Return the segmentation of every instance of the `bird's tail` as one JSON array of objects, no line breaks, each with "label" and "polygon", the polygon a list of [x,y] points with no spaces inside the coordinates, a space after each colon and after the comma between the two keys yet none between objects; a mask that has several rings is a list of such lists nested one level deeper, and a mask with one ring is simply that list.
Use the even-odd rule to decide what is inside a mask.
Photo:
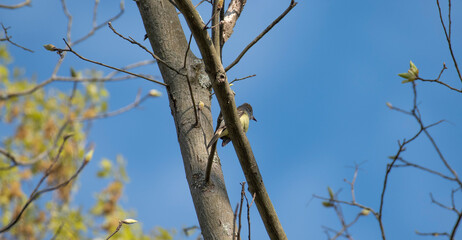
[{"label": "bird's tail", "polygon": [[218,129],[215,133],[211,140],[210,141],[207,146],[207,149],[211,147],[215,142],[217,142],[220,136],[220,135],[223,131],[223,129]]}]

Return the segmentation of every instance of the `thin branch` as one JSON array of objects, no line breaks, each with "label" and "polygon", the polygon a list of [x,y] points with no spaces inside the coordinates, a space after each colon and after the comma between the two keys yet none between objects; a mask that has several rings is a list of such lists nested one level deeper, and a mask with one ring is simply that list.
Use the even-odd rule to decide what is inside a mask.
[{"label": "thin branch", "polygon": [[115,231],[110,235],[105,239],[107,240],[109,239],[116,234],[121,228],[123,224],[119,219],[119,223]]},{"label": "thin branch", "polygon": [[240,208],[239,211],[239,219],[237,235],[238,239],[239,240],[241,239],[241,233],[242,223],[241,219],[242,220],[241,216],[242,216],[243,203],[245,194],[245,182],[241,182],[243,183],[240,183],[242,187],[241,190]]},{"label": "thin branch", "polygon": [[36,91],[42,88],[53,81],[53,80],[54,79],[50,78],[38,84],[31,88],[26,90],[8,94],[0,95],[0,101],[7,100],[14,97],[22,96],[31,94]]},{"label": "thin branch", "polygon": [[175,68],[171,66],[166,62],[152,52],[143,45],[136,41],[132,38],[131,37],[127,38],[122,35],[115,30],[112,25],[110,21],[108,24],[108,25],[111,30],[117,35],[123,39],[131,43],[132,44],[138,45],[141,48],[147,52],[155,59],[173,71],[180,75],[185,76],[185,75]]},{"label": "thin branch", "polygon": [[313,197],[319,199],[327,201],[331,201],[337,203],[348,205],[360,208],[360,209],[364,209],[369,211],[374,215],[377,217],[379,214],[379,213],[375,211],[375,210],[371,208],[356,202],[350,202],[337,199],[328,198],[320,196],[313,194]]},{"label": "thin branch", "polygon": [[442,208],[447,209],[447,210],[455,212],[457,214],[459,214],[458,210],[452,207],[447,206],[440,202],[434,199],[433,195],[431,192],[430,195],[431,202]]},{"label": "thin branch", "polygon": [[395,163],[395,167],[413,167],[427,172],[441,177],[448,180],[453,181],[455,181],[455,178],[451,177],[436,171],[422,166],[405,160],[401,157],[400,158],[399,156],[398,161],[404,163],[400,165],[396,164]]},{"label": "thin branch", "polygon": [[73,46],[85,40],[90,37],[98,30],[107,25],[107,24],[116,20],[120,17],[121,17],[125,10],[124,4],[122,0],[120,4],[120,12],[113,17],[109,19],[98,25],[96,25],[96,13],[94,13],[94,17],[92,25],[94,25],[93,26],[89,33],[77,40],[73,42],[72,42],[71,46]]},{"label": "thin branch", "polygon": [[67,140],[72,136],[68,135],[64,137],[63,142],[60,147],[54,159],[48,168],[46,169],[44,174],[30,195],[29,198],[17,215],[10,221],[7,225],[0,229],[0,233],[6,232],[14,226],[20,219],[23,214],[26,210],[29,205],[35,200],[39,198],[41,194],[58,189],[67,185],[79,175],[79,174],[88,163],[86,159],[82,162],[82,164],[79,168],[70,178],[63,182],[57,185],[40,190],[38,190],[44,181],[51,173],[54,166],[60,158],[62,152],[65,144]]},{"label": "thin branch", "polygon": [[62,229],[64,224],[62,222],[56,231],[53,236],[50,240],[55,240],[58,236],[60,233]]},{"label": "thin branch", "polygon": [[100,62],[94,61],[86,58],[80,55],[72,49],[65,39],[63,39],[66,44],[68,48],[69,49],[61,49],[55,48],[55,52],[56,51],[59,53],[66,52],[70,52],[77,56],[79,58],[85,61],[89,62],[108,68],[125,73],[131,75],[148,80],[149,81],[159,84],[163,86],[167,86],[167,84],[163,83],[153,79],[148,78],[139,74],[137,74],[118,68],[107,65]]},{"label": "thin branch", "polygon": [[104,113],[94,116],[83,117],[76,120],[79,121],[84,121],[98,119],[106,118],[115,116],[121,114],[130,110],[137,107],[138,106],[148,98],[151,96],[148,94],[147,94],[142,97],[140,97],[140,92],[139,92],[136,97],[134,102],[133,102],[126,106],[111,112]]},{"label": "thin branch", "polygon": [[459,226],[461,222],[462,217],[462,213],[460,213],[456,221],[456,223],[455,223],[451,232],[450,238],[451,240],[455,239],[455,235]]},{"label": "thin branch", "polygon": [[237,239],[236,223],[237,216],[238,214],[239,204],[239,202],[236,206],[234,213],[233,222],[233,234],[232,239],[234,239],[232,240]]},{"label": "thin branch", "polygon": [[423,82],[435,82],[444,86],[452,90],[457,92],[462,93],[462,90],[460,89],[455,88],[439,80],[444,70],[447,69],[447,68],[444,62],[443,65],[443,67],[438,76],[436,79],[424,79],[420,77],[417,77],[416,80],[421,80]]},{"label": "thin branch", "polygon": [[345,234],[345,237],[352,239],[351,235],[347,232],[348,229],[357,222],[362,215],[360,214],[362,213],[358,213],[355,218],[354,220],[353,220],[348,224],[343,225],[342,229],[336,233],[336,235],[329,240],[334,240],[341,236],[343,234]]},{"label": "thin branch", "polygon": [[62,9],[67,19],[67,26],[66,37],[67,41],[71,42],[71,37],[73,18],[68,9],[66,4],[65,0],[61,0]]},{"label": "thin branch", "polygon": [[8,28],[3,25],[3,22],[1,25],[3,29],[5,37],[6,38],[0,38],[0,42],[3,41],[7,41],[11,43],[13,45],[22,49],[33,53],[34,51],[24,47],[16,43],[11,40],[12,37],[8,35],[7,29],[8,31],[9,27]]},{"label": "thin branch", "polygon": [[230,84],[230,85],[234,83],[235,82],[241,81],[246,79],[251,78],[256,76],[256,74],[254,74],[241,78],[237,78],[231,81]]},{"label": "thin branch", "polygon": [[[233,80],[229,83],[230,85],[231,87],[235,81],[236,82],[244,80],[248,78],[255,77],[256,75],[257,74],[252,74],[254,75],[250,75],[242,78],[237,78]],[[210,96],[211,96],[215,95],[214,91]]]},{"label": "thin branch", "polygon": [[445,232],[434,232],[426,233],[420,232],[416,230],[415,232],[417,235],[424,236],[431,236],[435,237],[442,236],[449,236],[449,234]]},{"label": "thin branch", "polygon": [[356,202],[355,197],[355,192],[354,187],[357,176],[358,175],[359,167],[358,165],[355,165],[355,170],[354,172],[352,181],[350,183],[348,180],[344,179],[344,181],[348,183],[350,185],[350,189],[352,198],[352,202]]},{"label": "thin branch", "polygon": [[[138,76],[134,76],[132,75],[115,78],[114,77],[117,73],[121,72],[117,70],[110,73],[102,78],[84,78],[70,77],[56,76],[54,73],[53,76],[46,80],[26,90],[13,93],[7,93],[4,95],[0,95],[0,101],[8,100],[8,99],[16,97],[28,95],[33,93],[38,90],[55,81],[74,82],[99,82],[114,81],[118,81],[127,79],[138,78]],[[125,70],[148,64],[153,63],[153,60],[149,60],[147,61],[143,61],[129,65],[125,67],[121,68],[121,69]],[[144,77],[150,77],[149,75]]]},{"label": "thin branch", "polygon": [[289,7],[277,18],[261,33],[250,43],[244,48],[244,49],[232,63],[225,68],[226,73],[228,71],[238,63],[249,49],[254,45],[267,33],[294,8],[297,4],[298,3],[293,0],[291,0]]},{"label": "thin branch", "polygon": [[20,8],[25,6],[29,6],[31,2],[31,0],[25,0],[24,2],[14,5],[8,5],[0,4],[0,8],[11,9],[15,9]]},{"label": "thin branch", "polygon": [[250,205],[247,197],[245,193],[244,196],[246,201],[247,213],[248,229],[248,240],[251,240],[251,229],[250,212],[250,208],[252,204],[255,199],[255,193],[253,196],[252,203],[251,201]]},{"label": "thin branch", "polygon": [[[446,38],[452,59],[458,74],[460,80],[462,83],[462,76],[460,71],[453,51],[452,46],[450,35],[450,33],[448,33],[443,19],[441,8],[439,2],[439,0],[436,0],[437,5],[440,19]],[[449,12],[449,26],[451,26],[450,11]]]}]

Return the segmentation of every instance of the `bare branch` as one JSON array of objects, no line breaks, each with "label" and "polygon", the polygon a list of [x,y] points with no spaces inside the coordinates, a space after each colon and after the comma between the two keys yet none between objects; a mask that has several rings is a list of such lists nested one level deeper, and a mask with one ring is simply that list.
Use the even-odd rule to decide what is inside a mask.
[{"label": "bare branch", "polygon": [[98,119],[106,118],[115,116],[121,114],[130,110],[137,107],[138,106],[148,98],[151,96],[148,94],[147,94],[142,97],[140,97],[140,92],[139,92],[136,97],[134,102],[133,102],[126,106],[114,111],[101,114],[94,116],[83,117],[76,120],[78,121],[82,121]]},{"label": "bare branch", "polygon": [[15,9],[20,8],[25,6],[29,6],[31,2],[31,0],[25,0],[24,2],[14,5],[6,5],[0,4],[0,8],[11,9]]},{"label": "bare branch", "polygon": [[283,18],[298,4],[293,0],[291,0],[289,7],[277,18],[261,33],[250,43],[244,48],[244,49],[232,63],[225,68],[226,73],[228,71],[238,63],[249,49],[254,45],[279,22]]},{"label": "bare branch", "polygon": [[396,164],[395,163],[395,167],[414,167],[421,170],[434,174],[443,178],[451,181],[455,181],[455,178],[451,177],[436,171],[422,166],[405,160],[401,157],[400,158],[399,156],[398,161],[404,163],[400,165]]},{"label": "bare branch", "polygon": [[31,50],[20,45],[16,43],[11,40],[12,37],[8,35],[7,29],[8,31],[9,27],[5,27],[2,23],[1,25],[2,27],[4,32],[5,38],[0,38],[0,42],[3,41],[7,41],[11,43],[13,45],[17,47],[22,48],[22,49],[33,53],[34,51]]},{"label": "bare branch", "polygon": [[449,236],[449,234],[445,232],[434,232],[426,233],[420,232],[416,230],[415,232],[417,235],[424,236],[431,236],[435,237],[442,236]]},{"label": "bare branch", "polygon": [[458,217],[455,224],[454,224],[453,228],[451,232],[450,239],[452,240],[456,238],[454,238],[456,233],[461,221],[462,217],[462,213],[459,213]]},{"label": "bare branch", "polygon": [[107,25],[107,24],[116,20],[124,14],[125,9],[123,1],[121,1],[120,7],[120,11],[116,15],[109,19],[98,25],[96,25],[96,8],[97,6],[95,2],[95,5],[94,14],[92,26],[93,24],[93,26],[89,33],[77,40],[71,43],[70,45],[73,46],[85,40],[90,37],[98,30]]},{"label": "bare branch", "polygon": [[231,0],[231,1],[225,14],[221,24],[222,24],[223,34],[222,39],[223,37],[223,43],[224,43],[229,39],[233,32],[234,27],[246,3],[246,0]]},{"label": "bare branch", "polygon": [[436,200],[434,198],[432,193],[430,193],[431,202],[437,205],[442,208],[447,209],[447,210],[456,212],[456,214],[459,214],[458,210],[452,207],[447,206]]},{"label": "bare branch", "polygon": [[120,37],[125,40],[133,44],[135,44],[147,52],[155,59],[159,62],[163,64],[170,69],[180,75],[185,76],[185,75],[175,68],[171,66],[166,62],[149,50],[143,45],[136,41],[132,38],[131,37],[127,38],[122,35],[115,30],[112,25],[110,21],[108,24],[108,25],[113,32]]},{"label": "bare branch", "polygon": [[79,58],[85,61],[89,62],[102,66],[118,71],[135,76],[141,78],[148,80],[155,83],[159,84],[163,86],[167,86],[166,84],[153,79],[148,78],[139,74],[132,73],[122,69],[114,67],[95,61],[88,59],[80,55],[72,49],[65,39],[63,39],[68,47],[68,49],[60,49],[56,48],[55,51],[56,51],[60,54],[63,52],[70,52],[77,56]]},{"label": "bare branch", "polygon": [[112,233],[112,234],[107,237],[106,240],[110,239],[110,238],[116,234],[121,228],[123,224],[122,223],[119,219],[119,223],[115,231],[113,232]]},{"label": "bare branch", "polygon": [[[453,51],[452,46],[450,35],[450,31],[448,34],[442,15],[441,8],[439,2],[439,0],[436,0],[437,5],[440,19],[446,38],[452,59],[458,74],[460,80],[462,83],[462,76],[460,71]],[[449,6],[449,16],[448,14],[449,22],[449,30],[451,30],[451,18],[450,13],[451,13],[450,9],[451,9]]]},{"label": "bare branch", "polygon": [[443,63],[443,67],[438,76],[436,79],[424,79],[420,77],[417,77],[416,80],[421,80],[423,82],[435,82],[444,86],[452,90],[457,92],[462,93],[462,89],[457,89],[439,80],[442,74],[447,67],[446,67],[445,63]]}]

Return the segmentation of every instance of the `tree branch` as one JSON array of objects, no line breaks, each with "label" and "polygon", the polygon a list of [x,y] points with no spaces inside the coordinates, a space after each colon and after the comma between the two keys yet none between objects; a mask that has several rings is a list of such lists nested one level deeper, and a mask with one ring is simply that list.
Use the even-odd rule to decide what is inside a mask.
[{"label": "tree branch", "polygon": [[220,57],[211,43],[212,41],[206,30],[202,19],[190,1],[186,0],[178,0],[177,3],[179,9],[183,14],[190,29],[193,34],[204,61],[206,70],[212,82],[212,86],[215,92],[226,123],[229,134],[245,175],[251,194],[256,193],[256,204],[266,228],[267,232],[271,239],[287,239],[281,224],[264,185],[262,177],[259,170],[249,142],[241,126],[237,112],[234,95],[229,85]]},{"label": "tree branch", "polygon": [[226,73],[228,71],[238,63],[249,49],[254,45],[279,22],[283,18],[298,4],[293,0],[291,0],[289,7],[277,18],[261,33],[250,43],[244,48],[244,49],[232,63],[225,68]]},{"label": "tree branch", "polygon": [[8,5],[0,4],[0,8],[11,9],[15,9],[30,5],[31,1],[32,0],[26,0],[23,2],[18,4],[12,5]]}]

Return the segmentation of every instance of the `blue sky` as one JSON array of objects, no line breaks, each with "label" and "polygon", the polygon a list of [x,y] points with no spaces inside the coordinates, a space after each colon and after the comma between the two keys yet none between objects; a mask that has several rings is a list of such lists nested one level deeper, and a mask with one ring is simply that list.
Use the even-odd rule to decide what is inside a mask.
[{"label": "blue sky", "polygon": [[[354,163],[362,163],[356,185],[356,200],[377,210],[388,156],[396,154],[398,140],[412,137],[418,129],[414,120],[407,116],[387,109],[386,101],[407,110],[412,107],[412,91],[409,84],[402,84],[397,74],[408,70],[410,59],[418,66],[422,77],[435,79],[445,61],[448,67],[442,79],[454,87],[460,87],[440,23],[435,1],[369,1],[311,0],[300,1],[296,8],[256,45],[247,54],[228,74],[229,80],[254,74],[258,76],[233,85],[237,104],[248,102],[252,104],[258,123],[253,122],[247,135],[250,141],[271,198],[289,239],[325,239],[321,225],[340,229],[334,211],[322,207],[320,200],[311,200],[313,194],[327,195],[327,185],[336,190],[342,188],[340,198],[350,200],[349,187],[342,179],[352,179]],[[164,88],[139,79],[108,84],[111,96],[110,109],[116,109],[132,102],[139,87],[145,92],[152,88],[162,90],[164,97],[146,101],[141,108],[113,118],[96,121],[89,140],[96,143],[95,159],[106,157],[114,159],[117,154],[125,156],[130,179],[123,201],[125,207],[139,210],[136,217],[147,230],[153,226],[172,228],[195,225],[197,221],[186,181],[173,121]],[[414,232],[451,231],[456,215],[431,204],[429,196],[430,191],[439,200],[448,204],[452,183],[414,169],[402,168],[393,170],[390,177],[384,209],[384,223],[388,239],[420,239]],[[46,51],[41,46],[50,43],[62,48],[67,24],[58,1],[33,1],[32,6],[14,11],[0,10],[0,22],[12,27],[9,31],[14,41],[34,50],[34,55],[9,45],[15,65],[25,67],[27,76],[36,76],[39,82],[49,77],[57,60],[57,55]],[[461,172],[462,110],[459,106],[461,95],[438,85],[418,83],[419,104],[425,124],[444,119],[448,121],[429,130],[456,171]],[[254,0],[247,3],[232,37],[226,45],[223,53],[225,66],[233,61],[243,48],[289,5],[289,1],[274,1]],[[84,56],[116,67],[150,58],[145,52],[117,37],[106,26],[86,42],[74,48]],[[221,159],[232,206],[239,201],[240,183],[244,178],[232,146],[218,149]],[[408,146],[403,156],[409,160],[448,174],[426,138],[422,137]],[[145,33],[135,2],[126,1],[126,14],[112,24],[118,31],[141,41]],[[88,207],[94,200],[92,194],[105,186],[105,182],[93,180],[98,167],[95,161],[79,178],[79,193],[75,196],[77,203]],[[68,8],[74,16],[73,39],[79,38],[91,28],[92,1],[69,1]],[[371,215],[361,219],[350,231],[356,239],[378,239],[380,235],[378,225]],[[460,8],[460,3],[453,1],[453,40],[456,57],[461,55]],[[119,3],[102,0],[99,8],[98,23],[117,13]],[[77,69],[102,69],[69,55],[60,71],[64,76],[71,65]],[[252,208],[252,239],[268,239],[256,210]],[[160,76],[157,66],[140,68],[139,72]],[[347,220],[351,221],[359,209],[344,207]],[[215,98],[212,106],[214,117],[218,115],[218,106]],[[72,86],[60,83],[49,86],[68,88]],[[447,2],[441,1],[445,15]],[[206,14],[207,7],[203,6],[199,9]]]}]

